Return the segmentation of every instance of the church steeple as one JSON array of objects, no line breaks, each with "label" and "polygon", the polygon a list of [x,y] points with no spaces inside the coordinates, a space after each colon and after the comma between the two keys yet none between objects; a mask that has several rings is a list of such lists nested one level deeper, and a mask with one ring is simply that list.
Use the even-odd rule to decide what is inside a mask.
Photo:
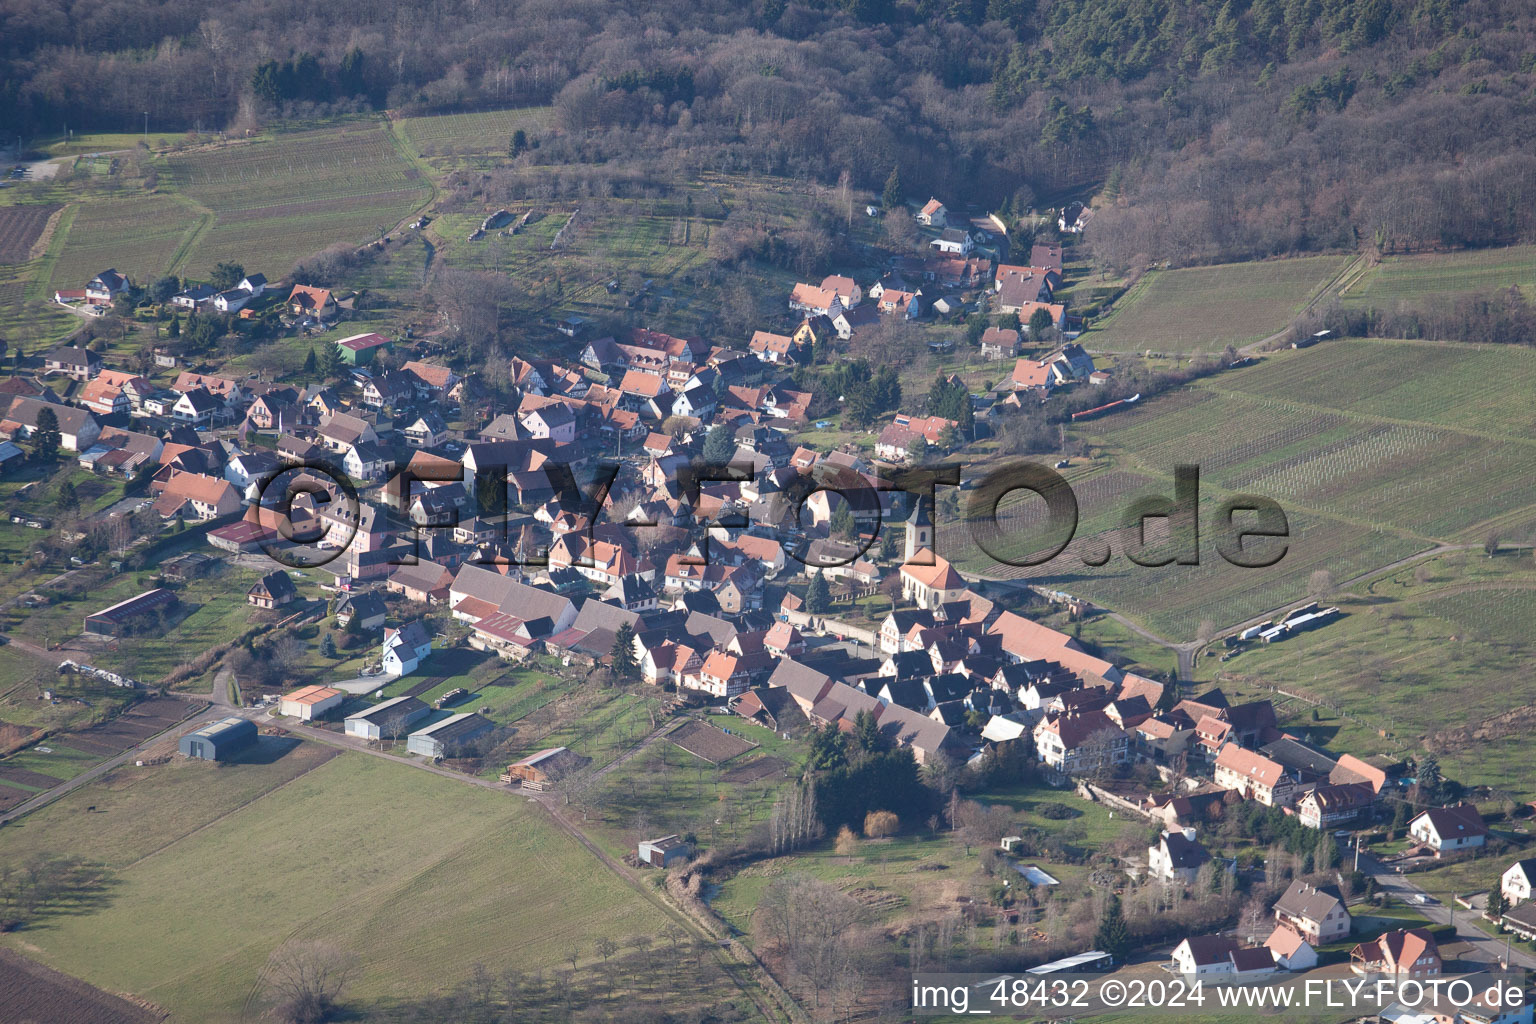
[{"label": "church steeple", "polygon": [[904,562],[912,562],[916,551],[933,548],[933,523],[925,502],[922,497],[915,495],[911,498],[913,507],[905,525]]}]

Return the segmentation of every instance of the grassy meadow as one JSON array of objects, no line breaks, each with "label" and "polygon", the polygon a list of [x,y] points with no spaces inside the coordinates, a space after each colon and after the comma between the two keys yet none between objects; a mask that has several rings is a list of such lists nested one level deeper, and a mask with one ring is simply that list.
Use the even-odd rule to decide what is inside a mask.
[{"label": "grassy meadow", "polygon": [[474,963],[515,964],[523,971],[555,968],[572,947],[588,962],[595,938],[659,933],[668,919],[594,860],[528,802],[359,754],[336,755],[301,743],[267,763],[204,764],[180,761],[148,769],[124,768],[0,833],[0,851],[8,860],[43,851],[68,851],[99,858],[114,870],[114,881],[96,906],[45,920],[7,938],[18,950],[109,990],[132,992],[172,1011],[173,1020],[211,1024],[249,1019],[267,953],[289,938],[325,940],[364,956],[352,999],[418,998],[468,976]]},{"label": "grassy meadow", "polygon": [[1399,301],[1419,303],[1427,296],[1443,297],[1518,287],[1530,297],[1536,289],[1536,246],[1525,245],[1490,249],[1384,257],[1341,290],[1341,297],[1346,303],[1389,308]]}]

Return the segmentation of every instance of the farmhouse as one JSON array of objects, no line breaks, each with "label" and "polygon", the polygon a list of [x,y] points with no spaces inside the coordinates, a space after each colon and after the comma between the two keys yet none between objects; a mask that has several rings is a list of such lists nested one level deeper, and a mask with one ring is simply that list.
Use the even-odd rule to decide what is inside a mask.
[{"label": "farmhouse", "polygon": [[122,636],[131,630],[135,622],[150,616],[164,614],[177,605],[179,599],[173,591],[163,588],[155,588],[86,616],[84,620],[84,632],[108,636]]},{"label": "farmhouse", "polygon": [[318,685],[311,685],[284,695],[279,701],[279,713],[305,721],[323,717],[326,713],[342,704],[346,698],[346,694],[341,690]]},{"label": "farmhouse", "polygon": [[455,756],[467,751],[494,729],[494,723],[477,713],[464,713],[452,716],[410,734],[407,741],[407,751],[434,759]]},{"label": "farmhouse", "polygon": [[1215,765],[1214,780],[1218,786],[1235,791],[1266,806],[1277,807],[1287,806],[1294,786],[1281,764],[1261,755],[1229,742],[1222,746]]},{"label": "farmhouse", "polygon": [[97,275],[88,282],[85,289],[85,298],[88,303],[97,305],[111,303],[117,295],[129,289],[131,285],[129,279],[112,269],[108,269]]},{"label": "farmhouse", "polygon": [[178,749],[180,754],[192,758],[216,761],[228,760],[255,743],[258,736],[256,724],[248,719],[229,717],[183,735],[179,740]]},{"label": "farmhouse", "polygon": [[347,717],[344,724],[346,734],[372,741],[395,738],[408,732],[411,726],[431,713],[431,709],[416,696],[401,696],[380,703],[370,708]]},{"label": "farmhouse", "polygon": [[1428,809],[1410,822],[1409,834],[1414,840],[1432,849],[1438,858],[1446,854],[1481,847],[1490,833],[1475,806],[1470,804],[1460,804],[1453,807]]},{"label": "farmhouse", "polygon": [[[37,418],[44,409],[50,410],[57,421],[61,447],[68,451],[79,452],[88,449],[100,436],[100,425],[86,409],[61,405],[34,398],[16,398],[0,416],[0,433],[13,440],[26,439],[36,430]],[[4,400],[0,398],[0,408],[4,408]]]},{"label": "farmhouse", "polygon": [[637,847],[637,857],[642,864],[655,867],[669,868],[673,863],[690,859],[693,855],[693,846],[675,834],[651,840],[641,841]]},{"label": "farmhouse", "polygon": [[1315,829],[1332,829],[1355,821],[1369,813],[1375,802],[1376,794],[1367,783],[1349,783],[1340,785],[1327,785],[1319,786],[1306,794],[1297,804],[1298,817],[1302,824]]}]

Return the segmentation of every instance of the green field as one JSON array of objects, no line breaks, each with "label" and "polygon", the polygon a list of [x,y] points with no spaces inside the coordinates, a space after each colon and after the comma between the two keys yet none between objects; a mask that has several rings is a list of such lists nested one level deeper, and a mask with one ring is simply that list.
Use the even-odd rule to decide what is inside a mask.
[{"label": "green field", "polygon": [[1529,296],[1536,287],[1536,246],[1526,245],[1491,249],[1385,257],[1342,290],[1341,297],[1347,303],[1389,308],[1399,302],[1421,304],[1427,301],[1442,301],[1451,296],[1519,287]]},{"label": "green field", "polygon": [[271,949],[289,939],[320,939],[357,953],[364,963],[352,999],[418,998],[468,976],[473,964],[511,965],[524,972],[554,968],[574,946],[588,962],[596,938],[659,933],[668,920],[524,801],[360,754],[330,757],[301,744],[270,763],[212,765],[179,761],[152,769],[125,768],[27,819],[23,827],[0,831],[0,853],[8,860],[44,850],[98,856],[115,869],[114,883],[95,906],[45,920],[8,939],[28,954],[111,991],[132,992],[173,1011],[173,1020],[202,1024],[249,1019],[259,971]]},{"label": "green field", "polygon": [[1081,339],[1087,349],[1117,352],[1172,352],[1219,351],[1228,344],[1244,346],[1279,331],[1346,266],[1344,257],[1312,257],[1151,272]]}]

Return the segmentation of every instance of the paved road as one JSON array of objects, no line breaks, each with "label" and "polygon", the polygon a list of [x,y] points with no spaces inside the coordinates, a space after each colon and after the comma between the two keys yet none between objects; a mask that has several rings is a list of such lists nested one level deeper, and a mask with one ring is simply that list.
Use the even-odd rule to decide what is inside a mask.
[{"label": "paved road", "polygon": [[[1378,888],[1399,898],[1437,925],[1450,923],[1454,912],[1457,936],[1471,945],[1476,953],[1471,958],[1491,963],[1503,961],[1507,943],[1490,935],[1477,926],[1473,912],[1434,901],[1422,905],[1415,902],[1414,896],[1424,892],[1412,880],[1412,876],[1397,874],[1372,855],[1362,852],[1360,856],[1361,869],[1376,880]],[[1511,966],[1536,970],[1536,956],[1512,947],[1510,956]]]},{"label": "paved road", "polygon": [[0,826],[43,807],[121,765],[135,759],[145,751],[168,735],[182,733],[209,723],[225,716],[228,710],[194,705],[191,716],[152,736],[139,744],[108,760],[101,762],[78,775],[0,814]]}]

